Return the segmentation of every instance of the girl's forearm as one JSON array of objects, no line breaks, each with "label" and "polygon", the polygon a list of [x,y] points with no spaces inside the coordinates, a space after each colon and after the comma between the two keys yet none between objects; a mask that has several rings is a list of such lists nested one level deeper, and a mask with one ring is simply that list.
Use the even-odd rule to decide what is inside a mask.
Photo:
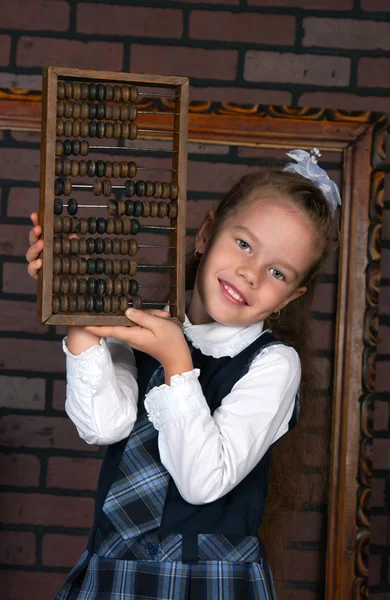
[{"label": "girl's forearm", "polygon": [[100,344],[100,337],[90,333],[85,330],[84,327],[76,326],[69,326],[67,333],[67,346],[69,351],[74,355],[78,355],[87,350],[91,347]]}]

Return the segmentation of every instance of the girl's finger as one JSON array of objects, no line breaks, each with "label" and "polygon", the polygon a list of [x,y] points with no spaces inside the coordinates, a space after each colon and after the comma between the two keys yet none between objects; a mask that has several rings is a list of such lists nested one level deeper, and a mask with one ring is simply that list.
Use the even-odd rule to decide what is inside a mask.
[{"label": "girl's finger", "polygon": [[30,215],[30,218],[34,227],[38,225],[38,213],[34,212]]},{"label": "girl's finger", "polygon": [[153,331],[154,327],[158,324],[156,317],[160,318],[162,316],[154,314],[157,313],[164,312],[157,309],[153,309],[149,311],[130,308],[125,311],[125,316],[132,321],[138,325],[149,330]]},{"label": "girl's finger", "polygon": [[42,250],[43,250],[44,244],[43,240],[38,240],[37,242],[30,246],[26,253],[26,260],[30,263],[38,258]]},{"label": "girl's finger", "polygon": [[108,337],[124,340],[128,340],[129,336],[129,332],[130,328],[121,326],[88,326],[84,329],[94,335],[107,338]]},{"label": "girl's finger", "polygon": [[37,279],[37,276],[38,272],[42,266],[42,261],[41,259],[37,259],[37,260],[30,262],[27,269],[28,273],[32,278]]},{"label": "girl's finger", "polygon": [[38,225],[32,228],[29,233],[29,241],[30,245],[32,245],[37,242],[40,238],[42,233],[42,228]]},{"label": "girl's finger", "polygon": [[143,312],[151,315],[154,316],[165,318],[169,317],[171,316],[169,312],[161,309],[144,309]]}]

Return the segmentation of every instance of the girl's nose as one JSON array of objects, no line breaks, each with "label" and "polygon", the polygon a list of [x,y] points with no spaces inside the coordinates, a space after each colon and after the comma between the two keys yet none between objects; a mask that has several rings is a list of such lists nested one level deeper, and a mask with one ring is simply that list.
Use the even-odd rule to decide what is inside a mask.
[{"label": "girl's nose", "polygon": [[245,280],[250,287],[256,288],[259,284],[262,277],[259,267],[253,264],[249,260],[244,264],[239,266],[237,270],[237,275]]}]

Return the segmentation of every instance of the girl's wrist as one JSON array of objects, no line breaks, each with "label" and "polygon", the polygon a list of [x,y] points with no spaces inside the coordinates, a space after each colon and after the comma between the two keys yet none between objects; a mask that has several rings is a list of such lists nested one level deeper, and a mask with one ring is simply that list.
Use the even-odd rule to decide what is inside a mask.
[{"label": "girl's wrist", "polygon": [[194,367],[190,353],[188,351],[188,356],[178,358],[174,361],[163,365],[165,376],[165,383],[170,386],[171,377],[185,373],[193,370]]}]

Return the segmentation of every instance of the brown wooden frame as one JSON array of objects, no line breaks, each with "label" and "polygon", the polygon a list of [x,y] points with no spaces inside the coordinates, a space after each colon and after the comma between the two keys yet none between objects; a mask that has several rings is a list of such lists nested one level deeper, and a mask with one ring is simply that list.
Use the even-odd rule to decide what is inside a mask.
[{"label": "brown wooden frame", "polygon": [[[59,80],[65,81],[98,82],[116,84],[130,84],[154,89],[158,95],[158,89],[168,90],[175,98],[172,102],[174,115],[173,124],[170,116],[166,116],[161,125],[161,115],[157,116],[158,121],[157,128],[173,138],[172,172],[172,181],[179,186],[178,211],[177,218],[171,221],[170,226],[174,228],[170,233],[170,245],[176,249],[171,252],[172,263],[175,267],[170,278],[170,292],[169,296],[172,317],[182,324],[184,320],[185,246],[187,154],[188,120],[188,79],[183,77],[144,75],[103,71],[83,70],[58,67],[48,67],[43,74],[40,191],[39,215],[45,241],[43,253],[43,264],[38,277],[38,296],[37,309],[39,322],[51,325],[129,325],[129,320],[123,315],[75,314],[53,314],[52,288],[53,278],[53,237],[55,163],[57,84]],[[178,132],[173,136],[172,131]]]},{"label": "brown wooden frame", "polygon": [[[375,363],[378,323],[377,312],[379,290],[380,246],[384,177],[381,167],[385,157],[386,116],[376,113],[251,105],[241,106],[224,103],[190,103],[189,126],[189,140],[196,142],[291,149],[296,147],[307,148],[318,146],[323,150],[344,152],[344,174],[343,197],[336,334],[331,463],[327,549],[326,600],[339,600],[367,598],[368,552],[370,533],[369,511],[371,487],[372,407],[375,378]],[[40,95],[27,93],[23,96],[4,92],[0,98],[0,129],[40,130]],[[156,123],[151,114],[149,121],[151,127]]]}]

